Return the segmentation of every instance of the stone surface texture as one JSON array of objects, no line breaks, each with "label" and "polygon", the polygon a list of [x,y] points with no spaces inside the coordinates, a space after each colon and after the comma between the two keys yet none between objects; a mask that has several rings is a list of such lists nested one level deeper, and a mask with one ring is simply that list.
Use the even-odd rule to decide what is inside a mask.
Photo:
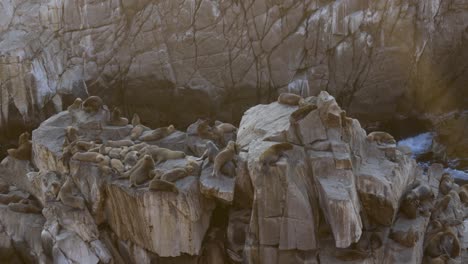
[{"label": "stone surface texture", "polygon": [[104,96],[109,104],[122,106],[127,116],[136,111],[155,126],[175,122],[183,128],[200,116],[210,116],[236,123],[247,108],[256,104],[273,101],[279,91],[290,91],[306,96],[317,95],[320,90],[328,90],[351,116],[373,121],[425,112],[443,112],[467,105],[468,21],[468,3],[464,0],[376,0],[297,0],[281,1],[259,0],[189,0],[185,1],[115,0],[39,0],[35,1],[5,0],[0,3],[0,127],[12,129],[21,126],[31,127],[51,114],[61,111],[77,96],[84,97],[89,93]]},{"label": "stone surface texture", "polygon": [[[211,143],[223,153],[228,139],[236,142],[236,155],[222,165],[218,174],[212,174],[218,158],[203,157],[209,140],[197,132],[200,120],[190,125],[186,132],[176,131],[157,141],[149,142],[131,141],[131,133],[142,126],[110,126],[105,118],[108,107],[104,106],[94,112],[87,112],[82,108],[61,112],[43,122],[32,134],[32,157],[30,161],[7,157],[0,163],[0,263],[170,263],[174,264],[265,263],[271,264],[324,263],[430,263],[435,254],[427,249],[434,234],[447,231],[452,234],[439,239],[437,247],[449,248],[453,263],[465,263],[467,236],[462,224],[468,218],[468,186],[459,186],[446,176],[441,164],[433,164],[425,173],[410,155],[399,150],[395,144],[383,142],[368,135],[356,119],[349,118],[329,92],[323,91],[316,96],[306,98],[304,106],[285,105],[277,102],[257,105],[245,112],[237,133],[229,132],[222,135],[225,139]],[[414,217],[409,216],[402,208],[409,196],[414,202]],[[414,195],[418,188],[425,185],[432,195]],[[265,156],[278,146],[288,146],[284,150]],[[77,130],[77,138],[71,141],[70,126]],[[149,160],[160,159],[163,154],[168,155],[155,166]],[[458,240],[463,247],[459,250],[452,250]],[[405,235],[400,239],[394,237],[395,232]],[[144,177],[136,183],[135,176]],[[126,146],[116,147],[117,142]]]}]

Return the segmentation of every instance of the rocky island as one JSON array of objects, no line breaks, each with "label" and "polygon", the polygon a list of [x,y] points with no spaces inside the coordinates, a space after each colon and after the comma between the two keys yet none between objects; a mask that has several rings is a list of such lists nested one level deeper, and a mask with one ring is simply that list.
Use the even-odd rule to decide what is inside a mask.
[{"label": "rocky island", "polygon": [[412,157],[410,148],[398,145],[390,134],[378,131],[367,134],[356,119],[350,118],[331,95],[323,91],[316,96],[304,98],[293,94],[281,94],[277,102],[255,106],[246,111],[238,128],[228,123],[201,118],[181,132],[171,125],[154,129],[147,127],[136,113],[131,120],[120,115],[118,107],[111,111],[97,95],[77,100],[68,109],[49,118],[30,134],[26,132],[21,135],[18,144],[1,163],[0,226],[1,260],[6,263],[329,263],[462,263],[467,256],[468,235],[464,228],[464,221],[468,216],[468,185],[459,186],[440,164],[432,164],[425,173]]}]

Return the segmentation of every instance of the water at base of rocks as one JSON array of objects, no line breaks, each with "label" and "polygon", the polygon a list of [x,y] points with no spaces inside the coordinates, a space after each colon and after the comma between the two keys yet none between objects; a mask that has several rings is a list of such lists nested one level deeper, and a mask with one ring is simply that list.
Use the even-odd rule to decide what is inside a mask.
[{"label": "water at base of rocks", "polygon": [[440,163],[444,164],[445,171],[451,174],[456,180],[461,181],[468,181],[468,171],[460,170],[456,168],[456,160],[445,162],[438,160],[433,157],[431,149],[433,137],[433,133],[429,132],[425,132],[412,137],[408,137],[397,142],[398,146],[407,146],[412,150],[413,156],[418,162],[419,165],[426,171],[429,166],[434,163]]}]

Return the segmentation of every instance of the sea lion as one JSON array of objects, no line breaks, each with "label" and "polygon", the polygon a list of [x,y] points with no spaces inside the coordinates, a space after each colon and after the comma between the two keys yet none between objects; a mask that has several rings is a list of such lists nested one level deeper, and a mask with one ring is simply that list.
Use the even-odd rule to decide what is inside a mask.
[{"label": "sea lion", "polygon": [[453,188],[454,183],[453,179],[449,173],[444,173],[441,178],[439,186],[439,190],[443,195],[447,195]]},{"label": "sea lion", "polygon": [[227,133],[230,133],[235,132],[239,129],[233,125],[229,123],[217,123],[219,124],[215,125],[215,130],[216,130],[218,134],[223,135]]},{"label": "sea lion", "polygon": [[119,108],[117,107],[115,107],[112,112],[111,117],[111,118],[108,124],[111,126],[124,126],[128,125],[129,122],[127,118],[121,116],[121,112]]},{"label": "sea lion", "polygon": [[371,142],[375,142],[379,145],[392,144],[396,144],[396,142],[393,136],[386,132],[379,131],[375,131],[370,133],[369,133],[367,137],[367,140]]},{"label": "sea lion", "polygon": [[236,156],[239,153],[238,146],[234,141],[230,141],[225,149],[218,153],[215,158],[214,161],[214,166],[212,176],[217,178],[220,173],[223,166],[230,161],[233,161]]},{"label": "sea lion", "polygon": [[100,97],[96,96],[90,96],[82,103],[82,107],[85,112],[90,113],[95,113],[102,109],[104,105],[102,100]]},{"label": "sea lion", "polygon": [[130,147],[129,146],[129,151],[140,151],[144,148],[150,145],[146,144],[148,143],[143,142],[141,143],[139,143],[134,145]]},{"label": "sea lion", "polygon": [[175,132],[175,128],[174,125],[169,125],[168,127],[164,127],[158,128],[154,130],[150,133],[145,135],[140,136],[139,140],[142,141],[156,141],[166,137]]},{"label": "sea lion", "polygon": [[220,134],[212,128],[211,128],[209,124],[209,120],[202,120],[204,121],[200,122],[197,128],[197,133],[200,138],[205,139],[217,141],[222,140],[220,137]]},{"label": "sea lion", "polygon": [[105,145],[108,147],[114,148],[129,147],[133,146],[134,144],[135,143],[131,140],[119,140],[115,141],[111,140],[108,140]]},{"label": "sea lion", "polygon": [[452,258],[458,257],[461,251],[460,242],[457,236],[452,232],[448,230],[439,232],[434,235],[430,237],[425,245],[424,250],[425,255],[434,258],[444,255],[448,255]]},{"label": "sea lion", "polygon": [[18,139],[19,144],[18,148],[14,149],[15,148],[9,149],[7,151],[8,155],[16,159],[21,160],[31,160],[32,154],[32,143],[29,139],[30,135],[28,132],[23,132],[19,137],[19,141]]},{"label": "sea lion", "polygon": [[433,218],[437,217],[448,208],[448,206],[452,198],[449,194],[448,194],[443,197],[444,198],[437,200],[432,210],[432,214],[431,217]]},{"label": "sea lion", "polygon": [[13,192],[14,193],[0,194],[0,204],[6,204],[18,202],[22,200],[23,199],[28,198],[23,195],[18,194]]},{"label": "sea lion", "polygon": [[134,127],[138,125],[141,125],[141,120],[138,114],[135,113],[132,118],[131,123],[133,127],[134,125]]},{"label": "sea lion", "polygon": [[142,185],[145,181],[149,180],[151,172],[153,171],[155,167],[155,163],[153,159],[150,155],[144,155],[137,163],[134,167],[133,167],[126,173],[125,174],[129,177],[131,186]]},{"label": "sea lion", "polygon": [[94,152],[76,152],[72,157],[72,159],[80,161],[87,162],[99,163],[105,160],[105,158],[102,154]]},{"label": "sea lion", "polygon": [[410,227],[410,229],[406,231],[393,231],[392,229],[389,235],[389,238],[402,245],[409,248],[414,247],[416,243],[419,239],[419,235],[418,233],[414,231],[412,227]]},{"label": "sea lion", "polygon": [[76,141],[73,145],[74,151],[72,152],[87,152],[91,150],[91,149],[95,147],[95,142],[91,141],[92,142],[82,141],[78,140],[80,141]]},{"label": "sea lion", "polygon": [[174,183],[158,179],[153,179],[149,184],[149,190],[155,191],[172,192],[176,194],[176,195],[180,192]]},{"label": "sea lion", "polygon": [[207,158],[208,158],[209,162],[213,163],[216,156],[219,152],[219,149],[213,141],[207,141],[205,145],[206,147],[206,149],[202,156],[196,160],[203,160]]},{"label": "sea lion", "polygon": [[85,202],[83,198],[79,196],[74,196],[73,193],[74,185],[73,181],[70,176],[68,178],[63,185],[60,190],[58,196],[59,200],[61,200],[64,205],[74,208],[80,209],[84,209],[85,207]]},{"label": "sea lion", "polygon": [[66,138],[70,144],[75,142],[78,141],[79,137],[78,136],[78,129],[72,126],[68,126],[66,129]]},{"label": "sea lion", "polygon": [[465,204],[466,206],[468,203],[468,184],[464,184],[466,185],[461,186],[459,191],[459,195],[461,202]]},{"label": "sea lion", "polygon": [[139,155],[138,151],[131,151],[126,154],[126,155],[123,162],[125,166],[125,170],[127,170],[136,165],[137,161],[138,161]]},{"label": "sea lion", "polygon": [[106,144],[101,144],[100,148],[99,146],[99,150],[98,152],[103,155],[108,155],[109,153],[112,149],[113,148],[107,147],[104,145]]},{"label": "sea lion", "polygon": [[22,199],[21,201],[8,204],[8,208],[12,211],[22,213],[40,214],[42,213],[42,209],[37,202],[35,203],[27,199]]},{"label": "sea lion", "polygon": [[175,159],[180,159],[185,158],[186,154],[184,152],[178,151],[173,151],[169,149],[163,148],[159,148],[155,146],[152,146],[152,148],[148,148],[146,152],[148,154],[152,156],[156,164],[157,165],[168,160]]},{"label": "sea lion", "polygon": [[53,171],[48,171],[43,175],[42,180],[42,185],[41,187],[42,191],[45,195],[45,200],[47,201],[51,200],[55,200],[61,187],[60,174],[60,173]]},{"label": "sea lion", "polygon": [[130,139],[134,141],[139,139],[143,133],[144,131],[148,130],[145,126],[141,125],[138,125],[133,127],[130,133]]},{"label": "sea lion", "polygon": [[291,114],[289,120],[291,124],[296,125],[298,121],[302,120],[304,118],[311,112],[317,109],[317,106],[315,105],[306,105],[299,108],[293,112]]},{"label": "sea lion", "polygon": [[170,182],[175,182],[188,176],[194,173],[195,171],[195,166],[194,162],[188,164],[183,168],[176,168],[166,172],[159,179],[164,180]]},{"label": "sea lion", "polygon": [[123,163],[118,159],[111,159],[110,162],[111,168],[115,169],[116,171],[120,173],[124,173],[125,171],[125,167]]},{"label": "sea lion", "polygon": [[285,142],[286,143],[281,143],[273,145],[268,148],[261,154],[259,158],[259,162],[264,166],[265,165],[272,165],[278,161],[285,151],[293,149],[293,145]]},{"label": "sea lion", "polygon": [[277,99],[278,103],[283,104],[294,106],[300,105],[299,104],[299,102],[304,99],[300,96],[296,94],[290,93],[281,93]]},{"label": "sea lion", "polygon": [[67,111],[72,112],[76,111],[81,109],[82,105],[83,102],[81,98],[76,98],[72,104],[67,108]]},{"label": "sea lion", "polygon": [[420,206],[419,200],[414,194],[410,193],[406,195],[405,195],[400,205],[400,211],[409,219],[414,219],[418,216],[417,215],[419,208],[419,204]]},{"label": "sea lion", "polygon": [[120,148],[111,148],[111,149],[108,154],[108,156],[112,159],[119,159],[121,158],[120,154],[121,150]]}]

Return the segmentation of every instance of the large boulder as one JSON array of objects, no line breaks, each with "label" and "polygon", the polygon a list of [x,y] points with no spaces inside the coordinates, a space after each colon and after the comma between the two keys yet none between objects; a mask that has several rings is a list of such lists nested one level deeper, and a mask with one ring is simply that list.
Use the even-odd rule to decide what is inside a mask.
[{"label": "large boulder", "polygon": [[248,0],[244,1],[185,1],[178,3],[171,1],[128,0],[123,3],[113,0],[83,1],[25,1],[2,1],[0,13],[0,87],[2,94],[0,125],[4,129],[37,123],[51,113],[62,110],[78,96],[84,98],[88,92],[105,96],[110,105],[120,105],[128,117],[137,112],[152,124],[165,125],[175,121],[179,127],[185,127],[199,117],[209,116],[232,122],[238,122],[246,109],[253,104],[275,100],[278,91],[288,90],[305,96],[317,95],[320,90],[326,89],[333,94],[348,112],[373,121],[391,118],[402,114],[406,116],[423,111],[445,111],[467,104],[466,76],[467,46],[466,20],[468,15],[464,1],[419,1],[415,4],[397,0],[371,2],[366,0],[288,1]]}]

